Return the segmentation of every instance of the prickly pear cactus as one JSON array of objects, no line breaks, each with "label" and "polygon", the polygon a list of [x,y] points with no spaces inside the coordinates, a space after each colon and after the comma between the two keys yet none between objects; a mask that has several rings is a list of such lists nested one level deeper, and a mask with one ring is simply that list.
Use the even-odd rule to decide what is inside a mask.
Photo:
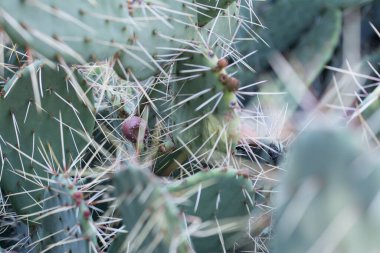
[{"label": "prickly pear cactus", "polygon": [[[18,240],[14,232],[26,233],[27,243],[19,247],[1,244],[4,249],[25,252],[161,252],[218,252],[232,250],[240,236],[248,236],[248,222],[255,206],[254,188],[249,175],[242,174],[230,166],[235,163],[235,148],[240,138],[240,126],[238,96],[240,82],[227,70],[235,60],[240,62],[242,57],[235,48],[238,26],[246,26],[246,19],[240,17],[241,1],[166,0],[150,1],[81,1],[33,0],[17,1],[5,0],[0,2],[0,32],[5,32],[13,42],[25,49],[25,64],[16,61],[14,73],[1,74],[5,85],[0,97],[0,188],[11,205],[6,212],[15,212],[16,222],[12,227],[10,243]],[[155,172],[157,168],[164,168],[164,175],[172,178],[159,178],[145,167]],[[225,168],[229,169],[195,173],[204,165],[209,168]],[[175,180],[178,170],[181,175],[182,181]],[[131,94],[136,98],[128,104]],[[125,79],[120,81],[116,74]],[[92,220],[92,214],[97,225]]]},{"label": "prickly pear cactus", "polygon": [[[14,209],[20,214],[31,214],[41,210],[44,191],[47,182],[39,178],[48,178],[53,172],[66,171],[69,167],[78,162],[77,158],[90,140],[90,134],[94,126],[94,119],[92,113],[91,105],[86,104],[89,98],[85,96],[81,98],[76,92],[79,88],[84,91],[88,88],[76,74],[71,76],[61,67],[56,66],[52,68],[45,64],[37,62],[19,71],[13,78],[9,80],[4,89],[0,101],[0,120],[1,151],[2,157],[0,163],[2,167],[1,187],[5,194],[10,196],[10,200]],[[39,95],[34,96],[35,92]]]},{"label": "prickly pear cactus", "polygon": [[190,248],[187,244],[187,233],[185,227],[185,221],[168,193],[158,182],[153,175],[149,175],[144,168],[129,163],[123,170],[116,174],[114,180],[114,185],[116,190],[117,204],[118,209],[123,218],[123,222],[128,232],[125,240],[121,243],[119,241],[117,246],[111,246],[110,252],[114,253],[127,251],[134,252],[177,252],[181,253],[190,252]]},{"label": "prickly pear cactus", "polygon": [[[178,53],[177,49],[187,47],[192,44],[192,40],[197,39],[197,7],[204,9],[206,17],[199,14],[199,22],[203,25],[223,7],[227,5],[230,1],[222,1],[215,7],[203,4],[195,4],[191,1],[131,1],[127,2],[119,0],[103,1],[93,3],[86,1],[73,1],[65,2],[50,0],[28,1],[6,1],[1,2],[0,6],[1,16],[0,23],[11,37],[20,44],[29,46],[50,59],[60,61],[64,60],[69,63],[79,63],[83,64],[90,61],[101,60],[114,57],[115,61],[115,69],[122,77],[134,79],[144,79],[160,71],[164,72],[159,62],[166,59],[165,55]],[[41,19],[48,21],[41,25]]]},{"label": "prickly pear cactus", "polygon": [[201,222],[199,230],[194,233],[191,238],[194,248],[196,252],[221,252],[233,248],[235,241],[245,233],[248,233],[247,222],[255,205],[255,201],[252,182],[242,174],[232,170],[215,169],[207,172],[200,172],[190,177],[168,186],[170,193],[179,198],[185,198],[185,200],[179,207],[185,214],[193,218],[195,224]]},{"label": "prickly pear cactus", "polygon": [[98,252],[96,234],[96,228],[92,222],[91,216],[91,212],[85,203],[82,192],[78,190],[72,181],[68,178],[62,175],[53,176],[48,187],[45,191],[44,196],[43,212],[36,220],[41,222],[41,226],[40,245],[42,251],[54,253],[75,252],[81,252],[85,253],[92,252]]},{"label": "prickly pear cactus", "polygon": [[219,60],[211,50],[204,49],[198,53],[183,55],[189,59],[178,63],[177,68],[177,72],[179,76],[183,81],[177,83],[174,89],[175,98],[172,110],[174,128],[174,135],[178,142],[187,146],[192,154],[197,156],[203,154],[206,160],[210,160],[213,154],[219,152],[226,153],[231,147],[236,146],[239,136],[239,126],[240,122],[237,113],[239,107],[237,98],[235,94],[239,87],[239,81],[235,78],[229,76],[225,70],[228,65],[228,61],[223,58]]}]

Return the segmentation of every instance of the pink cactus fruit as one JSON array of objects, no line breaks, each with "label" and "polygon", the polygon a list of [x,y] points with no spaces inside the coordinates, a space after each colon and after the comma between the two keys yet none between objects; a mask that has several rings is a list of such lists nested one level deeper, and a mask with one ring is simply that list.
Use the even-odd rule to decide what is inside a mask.
[{"label": "pink cactus fruit", "polygon": [[144,141],[148,136],[148,129],[147,124],[145,120],[141,118],[136,116],[132,116],[123,121],[122,126],[122,133],[124,137],[133,143],[136,143],[138,138],[139,130],[140,129],[144,129],[145,127]]}]

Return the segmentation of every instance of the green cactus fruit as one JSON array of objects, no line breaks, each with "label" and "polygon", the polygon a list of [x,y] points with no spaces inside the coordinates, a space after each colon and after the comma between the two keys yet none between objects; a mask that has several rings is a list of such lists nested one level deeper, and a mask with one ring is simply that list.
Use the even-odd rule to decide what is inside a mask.
[{"label": "green cactus fruit", "polygon": [[380,243],[378,239],[380,219],[378,215],[379,211],[378,196],[380,188],[380,170],[378,156],[366,152],[358,135],[346,129],[326,128],[315,129],[301,134],[290,149],[285,166],[286,174],[282,181],[282,186],[278,189],[280,193],[278,202],[280,206],[277,212],[276,223],[274,230],[275,235],[273,243],[275,253],[328,252],[376,252],[380,247]]},{"label": "green cactus fruit", "polygon": [[[39,177],[48,178],[51,173],[65,171],[79,161],[76,159],[83,153],[91,138],[88,133],[91,133],[94,127],[94,119],[91,107],[86,100],[92,99],[90,91],[88,99],[85,95],[81,97],[77,93],[80,89],[87,90],[87,86],[79,76],[74,74],[69,78],[63,67],[51,68],[44,64],[37,62],[19,71],[6,85],[0,99],[0,115],[1,157],[0,164],[2,168],[1,187],[5,194],[9,195],[10,202],[17,213],[29,215],[41,211],[44,188],[47,182]],[[34,98],[40,96],[40,103]],[[41,93],[36,97],[33,92]]]},{"label": "green cactus fruit", "polygon": [[185,222],[174,202],[172,198],[153,175],[148,173],[145,169],[133,164],[126,164],[123,169],[114,176],[114,185],[117,199],[116,202],[118,209],[123,219],[123,223],[128,233],[124,241],[121,233],[122,239],[118,239],[114,242],[118,246],[111,246],[110,253],[133,252],[140,253],[179,252],[190,252],[187,240],[187,233],[185,227]]},{"label": "green cactus fruit", "polygon": [[226,69],[228,62],[224,59],[218,59],[212,51],[202,49],[197,53],[183,55],[188,59],[177,63],[177,70],[179,81],[173,86],[175,99],[172,108],[172,114],[175,142],[180,146],[187,145],[186,149],[196,156],[200,154],[206,155],[208,161],[214,153],[224,153],[223,158],[230,148],[236,146],[240,134],[239,130],[240,122],[236,111],[239,107],[237,98],[235,94],[239,86],[239,81],[236,79],[227,75]]},{"label": "green cactus fruit", "polygon": [[255,202],[253,187],[251,180],[240,174],[235,170],[214,169],[207,172],[200,172],[181,181],[176,182],[168,186],[170,193],[177,197],[187,199],[179,207],[183,210],[186,215],[190,217],[195,217],[195,222],[201,222],[199,230],[194,233],[191,238],[193,246],[196,252],[224,252],[232,247],[237,239],[245,233],[249,233],[247,228],[251,212],[254,208]]},{"label": "green cactus fruit", "polygon": [[72,252],[84,253],[97,252],[96,229],[91,219],[91,213],[83,198],[82,192],[78,191],[71,179],[61,175],[52,177],[49,185],[44,194],[43,211],[40,216],[36,220],[41,222],[41,228],[40,243],[41,249],[45,252],[57,253]]}]

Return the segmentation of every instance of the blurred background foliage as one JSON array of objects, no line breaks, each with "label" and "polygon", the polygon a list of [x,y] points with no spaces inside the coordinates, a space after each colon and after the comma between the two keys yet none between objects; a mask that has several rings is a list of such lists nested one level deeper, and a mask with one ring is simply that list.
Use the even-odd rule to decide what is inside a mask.
[{"label": "blurred background foliage", "polygon": [[[270,1],[241,1],[249,8],[251,4],[257,16],[251,16],[252,26],[241,27],[238,36],[241,42],[237,44],[237,51],[244,57],[247,64],[240,62],[233,67],[246,71],[239,71],[237,75],[246,88],[241,91],[241,95],[245,97],[245,103],[255,107],[259,105],[265,107],[270,107],[270,111],[287,111],[287,117],[294,117],[298,114],[292,112],[307,112],[325,106],[334,111],[346,115],[353,113],[356,107],[360,106],[368,95],[378,87],[378,63],[380,59],[379,38],[380,16],[379,11],[380,1],[376,0],[305,1],[301,0],[274,0]],[[365,110],[364,117],[368,118],[376,109],[378,104],[374,101],[366,101],[365,106],[370,108]],[[372,130],[377,133],[378,126],[372,125]],[[248,99],[249,95],[254,95],[254,99]]]},{"label": "blurred background foliage", "polygon": [[[290,151],[275,173],[263,173],[275,184],[263,186],[264,197],[262,204],[268,207],[260,216],[264,228],[257,237],[254,252],[378,252],[380,246],[376,238],[380,233],[377,202],[380,184],[378,175],[380,164],[378,157],[380,130],[380,69],[380,0],[307,1],[303,0],[268,0],[264,1],[242,1],[248,8],[253,7],[256,15],[251,15],[252,26],[241,27],[238,36],[240,41],[235,48],[246,61],[236,62],[233,68],[244,70],[235,72],[243,84],[240,94],[246,106],[245,111],[256,111],[258,117],[246,119],[245,124],[256,127],[259,136],[268,135],[278,137]],[[256,219],[252,224],[259,224]]]}]

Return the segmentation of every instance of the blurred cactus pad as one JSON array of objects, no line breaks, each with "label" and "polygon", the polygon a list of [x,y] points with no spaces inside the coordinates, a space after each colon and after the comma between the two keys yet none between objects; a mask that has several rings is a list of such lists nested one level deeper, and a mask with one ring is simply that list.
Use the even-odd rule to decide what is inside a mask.
[{"label": "blurred cactus pad", "polygon": [[274,252],[375,252],[379,249],[380,245],[376,237],[380,233],[378,196],[380,187],[380,162],[377,152],[371,152],[362,147],[360,138],[353,132],[343,129],[330,129],[326,128],[306,132],[301,135],[290,151],[285,167],[287,172],[284,178],[279,200],[281,204],[277,216],[275,247]]},{"label": "blurred cactus pad", "polygon": [[139,0],[0,0],[0,253],[229,253],[378,252],[380,230],[379,201],[380,178],[378,152],[380,145],[380,68],[380,14],[380,0]]}]

